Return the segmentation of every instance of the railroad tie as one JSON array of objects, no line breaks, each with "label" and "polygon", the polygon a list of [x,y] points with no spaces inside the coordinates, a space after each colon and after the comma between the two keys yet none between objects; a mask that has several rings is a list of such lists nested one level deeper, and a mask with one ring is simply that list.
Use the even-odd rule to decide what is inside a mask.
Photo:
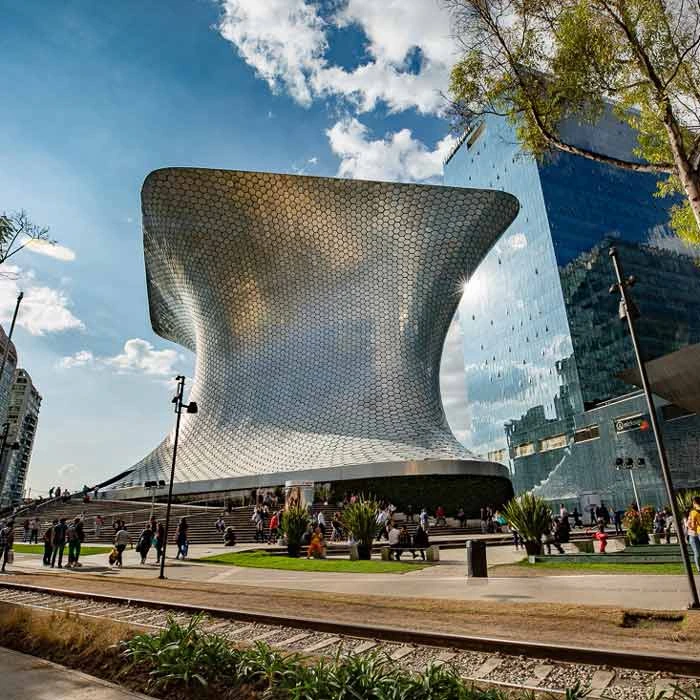
[{"label": "railroad tie", "polygon": [[363,642],[353,649],[349,649],[345,654],[349,656],[361,655],[375,648],[379,643],[375,640],[368,640]]},{"label": "railroad tie", "polygon": [[539,687],[553,669],[553,665],[547,664],[540,664],[533,669],[533,675],[529,679],[525,681],[524,686]]},{"label": "railroad tie", "polygon": [[452,651],[446,650],[439,653],[433,661],[433,665],[440,666],[450,661],[456,657],[459,653]]},{"label": "railroad tie", "polygon": [[339,637],[333,636],[326,639],[320,641],[308,647],[305,647],[302,651],[302,653],[312,653],[320,651],[341,641]]},{"label": "railroad tie", "polygon": [[477,678],[483,679],[495,670],[502,664],[503,660],[502,658],[496,657],[495,656],[486,660],[481,666],[477,668],[473,675]]},{"label": "railroad tie", "polygon": [[588,687],[589,693],[589,697],[601,697],[606,688],[611,684],[615,677],[615,673],[612,671],[599,670],[594,672]]},{"label": "railroad tie", "polygon": [[404,645],[396,649],[390,656],[390,660],[397,661],[415,652],[415,647],[408,645]]},{"label": "railroad tie", "polygon": [[290,638],[276,642],[272,643],[272,647],[280,647],[284,648],[305,640],[313,635],[308,632],[301,632]]},{"label": "railroad tie", "polygon": [[235,636],[240,636],[241,634],[250,632],[255,630],[255,625],[245,625],[241,627],[235,628],[227,631],[224,636],[228,637]]},{"label": "railroad tie", "polygon": [[264,641],[270,638],[280,634],[280,630],[277,628],[272,629],[257,635],[253,636],[252,641],[255,642]]}]

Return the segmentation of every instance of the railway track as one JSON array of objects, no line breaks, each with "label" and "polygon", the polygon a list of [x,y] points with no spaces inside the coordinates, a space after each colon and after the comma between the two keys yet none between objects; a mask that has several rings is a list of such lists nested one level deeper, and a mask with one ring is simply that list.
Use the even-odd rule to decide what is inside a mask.
[{"label": "railway track", "polygon": [[203,624],[205,631],[218,634],[235,643],[265,642],[273,647],[306,655],[322,655],[378,653],[387,655],[394,663],[411,671],[418,671],[430,664],[448,664],[456,669],[467,681],[551,693],[561,693],[578,683],[590,692],[588,698],[603,697],[618,700],[647,700],[665,689],[671,698],[675,687],[690,690],[700,687],[700,659],[659,654],[645,654],[534,643],[524,643],[492,638],[433,633],[235,610],[197,607],[182,603],[168,603],[142,599],[125,600],[108,595],[4,582],[0,586],[0,603],[48,611],[68,611],[75,615],[108,619],[153,629],[165,627],[169,615],[184,624],[196,613],[204,612],[207,616]]}]

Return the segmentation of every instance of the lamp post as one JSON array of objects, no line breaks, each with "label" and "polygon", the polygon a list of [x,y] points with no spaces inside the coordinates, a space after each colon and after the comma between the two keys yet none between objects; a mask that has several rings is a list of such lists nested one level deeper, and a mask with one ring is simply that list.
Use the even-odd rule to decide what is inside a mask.
[{"label": "lamp post", "polygon": [[185,377],[181,375],[176,376],[177,386],[176,394],[172,401],[175,406],[174,410],[176,414],[176,422],[171,471],[169,485],[164,532],[164,540],[161,555],[160,571],[159,578],[164,580],[165,576],[164,573],[166,550],[168,539],[169,525],[174,478],[176,463],[179,436],[180,420],[183,407],[188,414],[195,414],[199,411],[196,402],[192,401],[184,405],[183,400]]},{"label": "lamp post", "polygon": [[0,366],[0,386],[1,384],[2,378],[7,359],[9,353],[10,345],[16,321],[20,305],[23,298],[23,292],[20,292],[17,298],[12,320],[8,336],[8,341],[6,344]]},{"label": "lamp post", "polygon": [[626,319],[628,325],[643,389],[649,413],[651,426],[654,436],[662,474],[671,510],[681,552],[681,556],[685,571],[691,596],[690,609],[700,609],[700,602],[692,570],[677,503],[675,497],[672,479],[661,432],[659,426],[645,365],[642,358],[634,320],[639,314],[628,290],[635,284],[636,280],[633,275],[625,279],[616,248],[611,246],[609,253],[614,269],[617,282],[610,287],[610,293],[619,292],[620,296],[619,315],[621,320]]},{"label": "lamp post", "polygon": [[[638,513],[641,513],[640,499],[639,498],[634,475],[634,460],[630,458],[624,460],[621,458],[616,458],[616,469],[619,470],[625,469],[629,471],[631,479],[633,491]],[[644,459],[640,458],[637,463],[640,467],[644,465]]]}]

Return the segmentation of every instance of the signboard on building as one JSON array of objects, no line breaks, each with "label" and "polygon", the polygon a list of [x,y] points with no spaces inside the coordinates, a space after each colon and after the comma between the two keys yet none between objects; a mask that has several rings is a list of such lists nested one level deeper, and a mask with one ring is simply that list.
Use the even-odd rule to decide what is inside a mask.
[{"label": "signboard on building", "polygon": [[313,505],[314,489],[314,481],[285,481],[285,510],[291,507],[304,507]]},{"label": "signboard on building", "polygon": [[651,427],[648,419],[644,414],[640,413],[635,415],[621,417],[614,419],[615,430],[617,434],[637,430],[646,431]]}]

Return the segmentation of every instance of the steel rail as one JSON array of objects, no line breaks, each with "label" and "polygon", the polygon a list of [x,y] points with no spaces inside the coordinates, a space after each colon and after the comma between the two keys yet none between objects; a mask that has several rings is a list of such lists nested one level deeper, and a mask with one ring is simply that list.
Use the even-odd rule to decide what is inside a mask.
[{"label": "steel rail", "polygon": [[78,599],[89,599],[99,602],[126,605],[132,604],[147,608],[191,614],[203,613],[214,617],[274,626],[283,626],[331,634],[406,644],[528,657],[570,663],[649,671],[661,671],[665,673],[696,677],[700,677],[700,658],[666,654],[624,651],[605,648],[584,647],[459,634],[413,630],[398,627],[309,618],[211,606],[201,606],[185,603],[128,597],[2,581],[0,587],[36,593],[42,593]]}]

